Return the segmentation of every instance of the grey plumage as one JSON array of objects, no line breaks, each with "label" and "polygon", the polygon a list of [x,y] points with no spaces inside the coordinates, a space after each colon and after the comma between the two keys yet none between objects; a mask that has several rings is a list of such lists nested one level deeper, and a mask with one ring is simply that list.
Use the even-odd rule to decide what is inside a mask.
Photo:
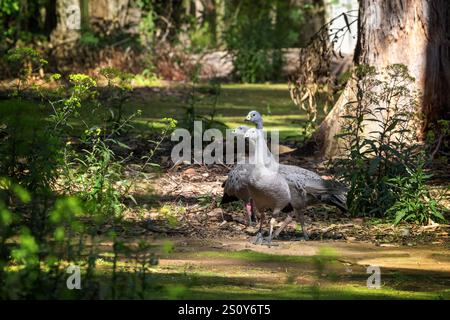
[{"label": "grey plumage", "polygon": [[[249,226],[253,220],[251,219],[256,220],[256,217],[254,213],[253,207],[248,190],[248,177],[253,165],[248,163],[238,164],[230,171],[226,180],[222,183],[223,190],[223,194],[221,202],[221,205],[232,202],[241,200],[245,202],[245,208],[247,212]],[[246,126],[241,126],[233,130],[233,134],[238,135],[244,135],[249,128]]]},{"label": "grey plumage", "polygon": [[[294,209],[294,213],[300,221],[305,238],[308,238],[304,223],[303,209],[311,205],[322,203],[338,207],[341,211],[346,211],[346,198],[347,188],[335,181],[325,180],[315,172],[299,167],[291,165],[278,164],[267,147],[262,133],[262,118],[258,112],[252,110],[246,119],[257,124],[257,128],[261,128],[254,132],[262,139],[261,149],[264,156],[263,166],[255,167],[254,155],[250,154],[249,164],[238,164],[229,174],[223,185],[224,191],[223,203],[239,200],[242,200],[249,204],[251,200],[261,216],[261,229],[264,218],[264,210],[272,208],[274,217],[281,211],[287,212],[288,208]],[[243,134],[248,132],[249,127],[241,126],[233,131],[237,134]],[[289,217],[274,234],[276,238],[290,221]],[[273,230],[273,218],[270,225]],[[256,141],[254,133],[252,141]],[[275,169],[269,166],[277,165]]]},{"label": "grey plumage", "polygon": [[[287,181],[279,172],[277,163],[273,161],[272,157],[268,156],[267,147],[264,139],[262,130],[256,129],[250,129],[245,133],[245,137],[251,141],[254,147],[254,157],[253,159],[255,164],[251,170],[248,179],[248,192],[254,204],[256,211],[260,216],[260,228],[254,243],[262,243],[262,228],[264,220],[264,211],[271,208],[273,217],[280,213],[282,209],[291,204],[291,191]],[[269,238],[270,243],[272,233],[274,220],[271,218],[271,230]]]},{"label": "grey plumage", "polygon": [[[346,200],[347,188],[341,184],[335,181],[326,180],[314,172],[297,166],[289,165],[279,164],[279,168],[280,174],[284,176],[292,186],[306,194],[305,202],[310,205],[317,203],[324,203],[338,207],[341,211],[346,211]],[[247,121],[254,123],[257,129],[263,129],[263,120],[261,114],[257,111],[254,110],[249,112],[245,119]],[[275,161],[268,149],[267,150],[272,161]]]},{"label": "grey plumage", "polygon": [[[237,164],[229,173],[227,178],[222,185],[224,192],[224,196],[233,197],[236,199],[242,200],[246,202],[250,201],[249,193],[247,189],[248,181],[248,177],[250,172],[254,165],[248,164]],[[224,203],[231,202],[230,200],[226,202],[221,202]]]},{"label": "grey plumage", "polygon": [[297,166],[280,164],[279,168],[280,174],[284,176],[290,185],[294,186],[296,190],[300,190],[305,198],[305,203],[307,206],[319,203],[323,203],[335,206],[344,211],[346,211],[346,195],[347,191],[346,187],[335,181],[326,180],[314,172]]},{"label": "grey plumage", "polygon": [[[307,206],[319,203],[323,203],[337,207],[342,211],[347,211],[346,203],[347,199],[346,198],[347,190],[345,186],[335,181],[326,180],[316,173],[312,171],[296,166],[291,165],[279,164],[279,173],[287,179],[291,184],[304,193],[306,198],[304,200]],[[257,129],[263,130],[263,120],[261,114],[256,111],[250,111],[245,119],[255,124]],[[250,129],[246,126],[240,126],[233,131],[237,135],[243,135]],[[271,153],[267,148],[268,159],[275,161]],[[248,167],[242,176],[242,180],[247,178],[245,174],[248,174]],[[249,163],[254,163],[251,154]],[[243,169],[237,168],[234,170],[241,170]],[[246,193],[244,190],[243,192],[244,196]]]}]

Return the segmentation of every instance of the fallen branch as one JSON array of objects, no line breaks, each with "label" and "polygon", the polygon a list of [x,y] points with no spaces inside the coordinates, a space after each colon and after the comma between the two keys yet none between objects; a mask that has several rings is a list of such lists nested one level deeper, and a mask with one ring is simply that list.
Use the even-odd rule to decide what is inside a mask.
[{"label": "fallen branch", "polygon": [[321,233],[324,234],[325,234],[331,231],[338,229],[353,227],[354,227],[354,224],[350,224],[352,223],[348,224],[338,225],[333,225],[324,229],[320,229]]}]

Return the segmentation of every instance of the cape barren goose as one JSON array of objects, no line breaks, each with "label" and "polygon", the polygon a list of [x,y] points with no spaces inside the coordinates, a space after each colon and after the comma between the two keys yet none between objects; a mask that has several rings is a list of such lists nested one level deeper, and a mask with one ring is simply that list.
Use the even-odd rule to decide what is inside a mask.
[{"label": "cape barren goose", "polygon": [[[228,203],[238,201],[243,201],[247,213],[248,219],[248,224],[251,225],[253,221],[256,221],[256,217],[247,187],[248,183],[248,177],[250,172],[254,165],[250,163],[245,163],[241,164],[238,164],[230,171],[226,180],[222,184],[223,189],[223,194],[222,199],[220,204],[222,205]],[[241,126],[233,130],[233,134],[243,136],[249,127],[245,126]]]},{"label": "cape barren goose", "polygon": [[[287,180],[279,173],[277,161],[273,161],[272,157],[268,155],[266,142],[263,135],[263,131],[259,129],[249,129],[244,135],[252,143],[254,158],[253,156],[254,165],[250,172],[247,182],[247,186],[248,192],[253,202],[255,211],[260,217],[260,224],[259,231],[254,240],[255,245],[263,243],[262,230],[265,214],[265,210],[272,209],[272,215],[275,216],[291,204],[291,192]],[[270,244],[272,237],[273,225],[275,221],[272,217],[270,232],[268,242]]]},{"label": "cape barren goose", "polygon": [[[345,186],[335,181],[325,180],[316,173],[312,171],[296,166],[279,164],[278,170],[280,175],[284,177],[290,187],[292,199],[289,204],[296,209],[295,215],[299,218],[303,231],[306,240],[308,235],[304,226],[304,218],[302,209],[307,206],[322,203],[338,207],[341,211],[346,211],[346,198],[347,190]],[[261,115],[256,111],[250,111],[245,120],[255,123],[257,129],[262,131],[263,123]],[[287,225],[292,220],[289,216],[279,229],[275,232],[274,237],[277,237],[279,234]],[[263,154],[269,151],[265,142],[261,146],[262,148],[264,145],[267,151],[262,150]],[[269,157],[270,161],[275,161],[273,157]],[[264,139],[263,135],[260,136]]]},{"label": "cape barren goose", "polygon": [[[257,222],[257,218],[255,212],[253,203],[248,191],[248,180],[250,172],[253,168],[255,163],[253,159],[254,157],[251,153],[245,163],[236,165],[229,173],[227,179],[222,183],[223,191],[223,195],[220,205],[237,201],[244,201],[248,219],[248,223],[250,226],[253,222]],[[240,126],[233,130],[233,132],[236,136],[244,136],[249,127],[245,126]],[[290,212],[292,210],[289,206],[282,209],[284,213]],[[272,155],[267,148],[267,157],[272,157]]]}]

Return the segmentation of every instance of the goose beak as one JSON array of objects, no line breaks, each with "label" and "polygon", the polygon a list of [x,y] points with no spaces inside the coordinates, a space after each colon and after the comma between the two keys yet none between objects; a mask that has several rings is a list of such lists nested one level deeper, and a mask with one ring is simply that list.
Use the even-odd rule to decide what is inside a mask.
[{"label": "goose beak", "polygon": [[245,119],[245,121],[250,121],[251,120],[251,116],[249,115],[247,115]]}]

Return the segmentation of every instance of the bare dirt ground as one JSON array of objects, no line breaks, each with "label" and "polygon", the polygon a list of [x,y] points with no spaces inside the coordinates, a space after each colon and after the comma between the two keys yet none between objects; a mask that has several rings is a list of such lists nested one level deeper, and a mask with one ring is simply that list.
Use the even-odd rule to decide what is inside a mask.
[{"label": "bare dirt ground", "polygon": [[[176,167],[168,167],[167,171],[159,175],[152,175],[146,178],[135,177],[133,195],[140,206],[130,205],[127,215],[130,220],[136,222],[142,228],[141,233],[146,232],[170,236],[184,236],[196,239],[248,239],[256,233],[256,226],[247,226],[245,214],[242,203],[237,203],[223,207],[219,205],[223,190],[221,186],[230,168],[224,165],[204,166],[181,165]],[[405,224],[394,227],[391,222],[382,220],[350,217],[337,209],[324,206],[315,206],[306,209],[308,231],[311,235],[312,240],[331,240],[346,243],[368,242],[375,246],[386,247],[428,245],[448,245],[450,225],[433,223],[427,226],[421,226],[413,224]],[[291,156],[284,156],[281,162],[298,164],[306,168],[312,168],[324,176],[328,176],[324,168],[315,166],[313,160],[295,158]],[[281,235],[279,240],[296,240],[302,233],[296,229],[297,225],[294,220]],[[278,225],[283,221],[279,218]],[[444,202],[449,200],[444,198]],[[162,161],[167,160],[163,157]]]}]

